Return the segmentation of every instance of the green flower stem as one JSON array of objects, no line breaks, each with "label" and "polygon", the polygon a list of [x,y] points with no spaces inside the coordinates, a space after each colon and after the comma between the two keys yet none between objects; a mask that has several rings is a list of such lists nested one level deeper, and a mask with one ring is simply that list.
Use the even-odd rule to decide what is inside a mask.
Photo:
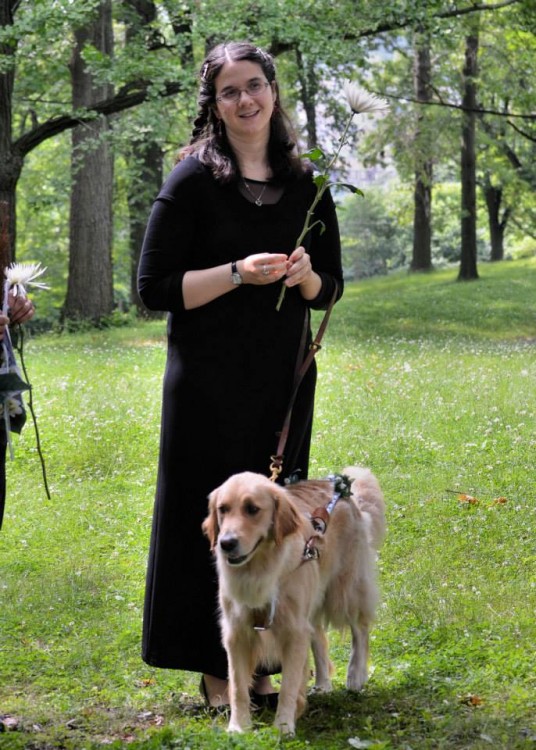
[{"label": "green flower stem", "polygon": [[[300,247],[305,237],[318,222],[312,222],[315,210],[324,193],[332,183],[329,180],[329,173],[339,156],[342,149],[346,142],[347,135],[355,113],[352,112],[347,122],[335,152],[328,164],[324,172],[319,175],[316,179],[316,193],[311,205],[307,212],[305,222],[301,232],[295,244],[295,248]],[[283,302],[287,288],[283,283],[276,306],[276,310],[279,311]]]},{"label": "green flower stem", "polygon": [[[33,406],[33,390],[31,386],[28,392],[28,407],[32,417],[36,439],[36,445],[41,464],[44,486],[47,497],[50,501],[51,497],[48,484],[44,457],[41,446],[39,430],[38,428],[36,415]],[[24,360],[23,350],[24,334],[22,325],[19,325],[19,342],[16,348],[20,357],[20,363],[27,383],[30,383]]]}]

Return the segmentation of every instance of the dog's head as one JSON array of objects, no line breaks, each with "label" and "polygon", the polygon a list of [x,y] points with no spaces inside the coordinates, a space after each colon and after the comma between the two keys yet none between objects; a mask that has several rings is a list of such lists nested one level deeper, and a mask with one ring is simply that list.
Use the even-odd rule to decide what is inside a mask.
[{"label": "dog's head", "polygon": [[209,513],[202,526],[203,531],[210,541],[212,550],[216,551],[232,566],[237,567],[248,563],[265,540],[273,540],[277,546],[284,538],[298,529],[300,524],[300,515],[287,496],[285,490],[262,475],[249,472],[245,472],[233,476],[209,495]]}]

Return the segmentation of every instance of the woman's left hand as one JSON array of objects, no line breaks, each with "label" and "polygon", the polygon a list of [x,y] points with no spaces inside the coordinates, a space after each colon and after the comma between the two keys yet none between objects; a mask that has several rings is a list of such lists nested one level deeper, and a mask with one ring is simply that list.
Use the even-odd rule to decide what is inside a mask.
[{"label": "woman's left hand", "polygon": [[292,287],[308,281],[313,271],[310,257],[302,245],[294,250],[288,259],[286,276],[284,284],[288,287]]}]

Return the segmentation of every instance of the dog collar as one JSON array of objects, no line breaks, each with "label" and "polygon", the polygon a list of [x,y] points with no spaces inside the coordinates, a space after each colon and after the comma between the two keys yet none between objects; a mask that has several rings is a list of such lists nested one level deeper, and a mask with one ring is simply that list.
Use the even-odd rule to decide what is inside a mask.
[{"label": "dog collar", "polygon": [[271,628],[274,619],[277,599],[274,596],[269,604],[262,609],[253,610],[253,627],[255,631],[262,632]]}]

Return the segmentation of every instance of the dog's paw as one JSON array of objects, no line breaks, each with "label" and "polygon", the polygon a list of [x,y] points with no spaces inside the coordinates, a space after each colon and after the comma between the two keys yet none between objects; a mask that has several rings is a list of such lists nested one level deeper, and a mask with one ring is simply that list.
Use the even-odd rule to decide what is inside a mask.
[{"label": "dog's paw", "polygon": [[284,735],[288,737],[291,737],[295,735],[295,722],[290,720],[278,719],[277,716],[274,722],[274,726]]},{"label": "dog's paw", "polygon": [[367,674],[359,674],[355,675],[348,675],[347,677],[346,686],[348,690],[355,691],[361,691],[363,688],[367,680]]},{"label": "dog's paw", "polygon": [[244,726],[240,724],[237,722],[231,720],[228,725],[227,730],[228,733],[243,733],[248,730],[248,726]]},{"label": "dog's paw", "polygon": [[332,691],[332,685],[331,680],[327,679],[325,680],[317,681],[312,690],[313,693],[328,693]]}]

